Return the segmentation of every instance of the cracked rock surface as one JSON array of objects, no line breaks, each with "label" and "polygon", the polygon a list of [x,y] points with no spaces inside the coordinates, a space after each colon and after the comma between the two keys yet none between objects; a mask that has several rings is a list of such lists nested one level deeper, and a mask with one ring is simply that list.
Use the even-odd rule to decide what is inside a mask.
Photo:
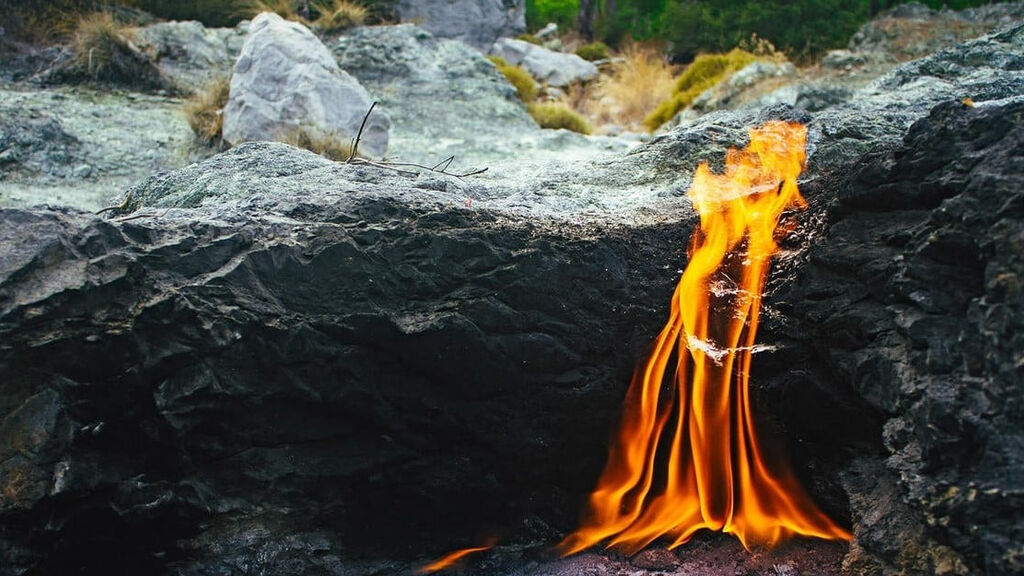
[{"label": "cracked rock surface", "polygon": [[[693,573],[1019,574],[1024,537],[1019,476],[1024,458],[1020,273],[1024,219],[1022,148],[1024,28],[1016,28],[900,66],[855,103],[814,113],[782,106],[757,111],[712,113],[624,154],[575,164],[553,160],[465,181],[429,173],[413,178],[369,166],[341,165],[280,144],[253,143],[136,184],[123,210],[103,217],[65,207],[0,210],[0,559],[0,574],[131,573],[208,574],[403,574],[443,551],[499,537],[497,554],[467,564],[496,575]],[[787,558],[746,554],[708,535],[673,553],[650,552],[625,560],[607,552],[554,561],[543,552],[571,527],[598,472],[630,373],[663,320],[695,217],[684,194],[692,168],[705,159],[718,166],[727,146],[744,144],[746,129],[769,119],[799,120],[809,124],[809,164],[800,186],[809,203],[773,266],[759,338],[773,349],[754,356],[753,397],[765,437],[787,453],[803,483],[826,511],[855,530],[851,547],[808,549]]]}]

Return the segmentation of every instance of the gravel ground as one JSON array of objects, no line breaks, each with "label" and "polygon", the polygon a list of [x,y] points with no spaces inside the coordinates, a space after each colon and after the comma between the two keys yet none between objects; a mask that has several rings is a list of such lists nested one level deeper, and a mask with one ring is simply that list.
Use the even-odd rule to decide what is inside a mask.
[{"label": "gravel ground", "polygon": [[164,96],[66,86],[42,88],[4,83],[0,88],[0,207],[21,207],[38,204],[58,204],[93,210],[115,203],[129,186],[158,171],[181,167],[190,162],[192,135],[182,112],[183,100]]},{"label": "gravel ground", "polygon": [[[841,574],[842,557],[848,550],[848,543],[806,539],[794,540],[774,550],[746,551],[734,537],[715,533],[703,533],[673,551],[654,545],[629,558],[610,551],[592,550],[565,558],[556,557],[550,548],[502,546],[468,556],[438,574],[508,576],[827,576]],[[422,564],[397,570],[401,573],[416,574]]]}]

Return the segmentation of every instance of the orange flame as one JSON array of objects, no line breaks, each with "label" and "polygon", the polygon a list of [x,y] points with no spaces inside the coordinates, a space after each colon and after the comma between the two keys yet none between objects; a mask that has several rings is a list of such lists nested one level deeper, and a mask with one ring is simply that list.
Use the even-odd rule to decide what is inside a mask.
[{"label": "orange flame", "polygon": [[[580,528],[561,543],[561,551],[569,555],[601,542],[632,554],[663,536],[670,537],[672,549],[684,543],[701,528],[735,534],[748,550],[753,546],[773,546],[794,535],[849,540],[851,535],[821,512],[787,469],[767,464],[756,439],[748,389],[748,381],[762,293],[776,243],[773,235],[784,210],[806,207],[796,182],[805,162],[806,127],[795,123],[771,122],[751,131],[747,149],[728,151],[724,175],[713,174],[705,163],[697,168],[688,195],[700,216],[700,226],[691,239],[688,264],[672,298],[670,316],[645,365],[637,371],[628,391],[618,437],[612,446],[604,472],[590,498],[588,516]],[[666,367],[678,348],[673,380],[665,382]]]},{"label": "orange flame", "polygon": [[421,574],[428,574],[440,571],[455,565],[458,561],[471,554],[486,551],[494,546],[489,544],[484,546],[463,549],[452,552],[444,556],[438,560],[421,568],[418,572]]}]

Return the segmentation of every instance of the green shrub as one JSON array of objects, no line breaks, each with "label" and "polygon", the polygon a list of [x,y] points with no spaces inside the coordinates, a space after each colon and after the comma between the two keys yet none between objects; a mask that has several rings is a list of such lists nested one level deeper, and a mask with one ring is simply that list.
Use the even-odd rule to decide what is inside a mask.
[{"label": "green shrub", "polygon": [[585,60],[592,61],[607,60],[611,56],[609,47],[604,42],[592,42],[594,43],[585,44],[578,47],[575,52],[579,56]]},{"label": "green shrub", "polygon": [[527,103],[533,102],[537,96],[539,88],[536,82],[527,70],[519,66],[507,66],[499,69],[512,86],[516,89],[517,95],[522,102]]},{"label": "green shrub", "polygon": [[653,131],[676,115],[681,110],[687,107],[702,93],[757,59],[754,55],[741,49],[737,48],[725,54],[703,54],[698,56],[677,79],[672,97],[662,102],[644,121],[646,127]]},{"label": "green shrub", "polygon": [[506,67],[510,65],[508,63],[503,57],[496,55],[487,55],[485,58],[492,63],[498,68]]},{"label": "green shrub", "polygon": [[524,33],[516,36],[515,39],[539,46],[544,44],[536,35],[528,33]]},{"label": "green shrub", "polygon": [[229,78],[221,76],[211,81],[203,90],[189,98],[184,109],[188,123],[198,140],[205,145],[219,147],[222,142],[223,110],[229,98],[230,82]]},{"label": "green shrub", "polygon": [[522,67],[509,65],[504,59],[499,56],[493,55],[486,56],[505,77],[508,82],[515,88],[518,98],[523,102],[529,104],[535,100],[539,90],[539,86],[529,72]]},{"label": "green shrub", "polygon": [[528,109],[530,114],[541,128],[552,129],[562,128],[583,134],[590,134],[592,130],[589,124],[584,118],[564,104],[556,102],[530,104]]},{"label": "green shrub", "polygon": [[556,23],[561,30],[569,30],[575,28],[578,9],[578,0],[526,0],[525,11],[526,24],[529,30],[538,30],[550,22]]}]

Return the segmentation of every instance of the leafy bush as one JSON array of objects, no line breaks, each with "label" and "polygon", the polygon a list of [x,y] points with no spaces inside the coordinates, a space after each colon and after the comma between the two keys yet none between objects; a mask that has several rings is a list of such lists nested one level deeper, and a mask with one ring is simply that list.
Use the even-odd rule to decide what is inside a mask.
[{"label": "leafy bush", "polygon": [[580,115],[563,103],[555,102],[529,104],[528,110],[530,114],[541,128],[552,129],[562,128],[584,134],[590,134],[592,130],[588,122]]},{"label": "leafy bush", "polygon": [[491,55],[487,57],[505,77],[506,79],[516,90],[518,98],[523,102],[528,104],[536,99],[539,89],[539,87],[530,73],[520,66],[514,66],[510,65],[500,56]]},{"label": "leafy bush", "polygon": [[677,79],[672,97],[662,102],[644,121],[648,129],[652,131],[671,119],[678,112],[692,103],[701,93],[717,84],[758,58],[752,54],[738,47],[725,54],[703,54],[698,56]]},{"label": "leafy bush", "polygon": [[220,147],[222,142],[223,110],[227,103],[229,97],[230,81],[228,77],[218,77],[209,83],[203,90],[189,98],[185,105],[185,114],[190,127],[200,142],[206,145]]},{"label": "leafy bush", "polygon": [[585,44],[578,47],[575,52],[579,56],[585,60],[592,61],[607,60],[611,56],[609,47],[604,42],[592,42],[594,43]]}]

